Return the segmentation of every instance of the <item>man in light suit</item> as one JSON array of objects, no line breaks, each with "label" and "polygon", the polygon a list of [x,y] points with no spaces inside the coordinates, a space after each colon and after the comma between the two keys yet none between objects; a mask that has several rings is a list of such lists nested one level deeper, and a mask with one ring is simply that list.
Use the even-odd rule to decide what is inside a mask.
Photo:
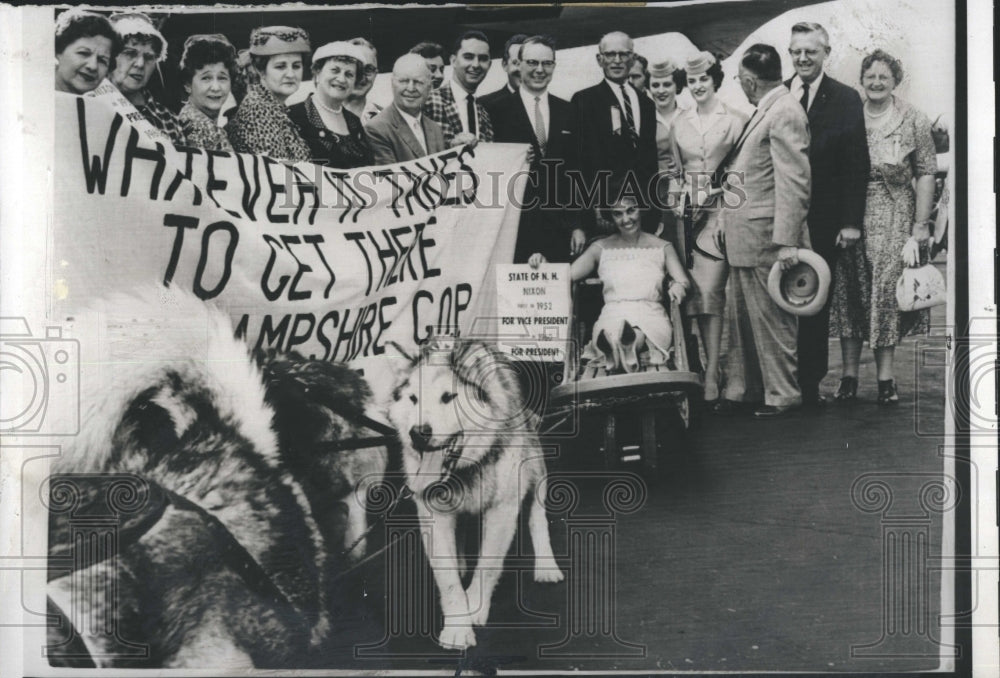
[{"label": "man in light suit", "polygon": [[[869,159],[862,100],[854,89],[835,80],[823,72],[823,64],[830,51],[828,34],[820,24],[803,22],[792,26],[789,52],[797,75],[784,83],[807,112],[811,137],[809,154],[812,177],[812,190],[808,221],[811,244],[834,272],[838,248],[854,247],[861,236],[866,199]],[[819,392],[819,384],[828,371],[828,347],[829,301],[817,315],[799,317],[798,354],[798,374],[804,405],[816,407],[826,402]]]},{"label": "man in light suit", "polygon": [[[635,59],[631,37],[621,32],[612,32],[601,38],[597,59],[605,78],[596,85],[579,91],[572,97],[577,133],[577,155],[584,194],[580,195],[580,201],[587,204],[586,193],[611,176],[628,176],[640,191],[638,198],[651,208],[650,189],[658,172],[655,105],[647,95],[636,90],[628,82],[629,73]],[[659,209],[644,209],[643,229],[655,233],[659,223]],[[596,235],[598,230],[595,209],[586,209],[581,213],[588,235]]]},{"label": "man in light suit", "polygon": [[491,64],[489,43],[486,35],[479,31],[472,30],[463,34],[456,41],[450,61],[453,77],[432,93],[424,107],[424,114],[441,125],[446,144],[450,147],[480,141],[493,142],[493,130],[489,114],[475,96],[477,88],[485,78]]},{"label": "man in light suit", "polygon": [[[739,80],[749,102],[758,106],[729,157],[726,202],[719,214],[723,224],[719,238],[730,266],[725,314],[729,329],[729,349],[724,363],[725,397],[715,408],[721,413],[732,412],[737,401],[765,403],[753,413],[758,417],[780,416],[802,403],[797,378],[797,318],[778,307],[767,293],[767,280],[771,267],[777,260],[786,271],[797,263],[797,247],[808,247],[807,213],[809,209],[811,177],[808,152],[810,140],[806,113],[781,82],[781,62],[777,51],[771,45],[755,44],[744,53],[739,66]],[[741,193],[734,188],[742,177]]]},{"label": "man in light suit", "polygon": [[446,146],[440,126],[421,112],[431,91],[432,76],[424,58],[417,54],[406,54],[395,62],[392,75],[393,104],[381,111],[365,128],[376,164],[391,164],[415,159],[444,150]]},{"label": "man in light suit", "polygon": [[582,247],[585,242],[577,211],[570,208],[571,197],[566,169],[574,151],[573,116],[570,103],[547,92],[556,67],[555,44],[549,36],[534,36],[523,40],[517,58],[521,69],[520,86],[517,94],[496,102],[492,111],[495,141],[507,143],[528,143],[532,146],[530,174],[526,185],[514,259],[514,263],[526,263],[532,253],[539,252],[550,262],[569,263],[571,251]]}]

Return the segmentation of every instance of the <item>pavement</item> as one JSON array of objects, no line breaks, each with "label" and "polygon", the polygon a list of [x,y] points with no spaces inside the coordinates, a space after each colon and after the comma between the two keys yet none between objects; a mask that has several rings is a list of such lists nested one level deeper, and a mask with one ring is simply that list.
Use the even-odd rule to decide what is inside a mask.
[{"label": "pavement", "polygon": [[[934,309],[932,336],[906,339],[897,350],[896,369],[901,401],[894,407],[877,406],[874,362],[869,348],[863,354],[858,402],[761,422],[750,416],[723,418],[706,415],[698,427],[671,441],[658,478],[642,478],[639,467],[603,472],[592,428],[551,442],[550,521],[554,548],[567,580],[556,585],[532,582],[529,539],[523,523],[494,599],[488,628],[477,630],[478,645],[465,653],[441,651],[432,640],[440,624],[435,595],[415,537],[401,551],[362,570],[345,587],[356,601],[339,621],[337,640],[318,664],[351,670],[430,669],[553,671],[820,671],[871,672],[928,670],[938,667],[942,522],[932,503],[946,464],[943,450],[946,356],[943,308]],[[821,390],[831,396],[839,380],[839,342],[830,341],[831,368]]]}]

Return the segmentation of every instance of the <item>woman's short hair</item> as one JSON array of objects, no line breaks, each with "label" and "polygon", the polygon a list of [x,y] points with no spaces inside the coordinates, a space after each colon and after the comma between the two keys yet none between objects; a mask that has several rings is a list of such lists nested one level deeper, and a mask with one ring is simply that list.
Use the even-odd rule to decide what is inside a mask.
[{"label": "woman's short hair", "polygon": [[112,45],[112,59],[121,51],[122,45],[121,40],[106,17],[92,12],[69,10],[56,21],[55,54],[60,54],[70,45],[82,38],[100,36],[108,38]]},{"label": "woman's short hair", "polygon": [[[709,75],[712,80],[715,90],[718,91],[726,78],[721,65],[717,59],[705,72]],[[672,74],[676,87],[676,91],[678,94],[683,90],[687,83],[687,74],[685,69],[678,68]]]},{"label": "woman's short hair", "polygon": [[343,64],[352,65],[355,69],[355,85],[357,82],[358,76],[362,73],[364,66],[360,61],[352,57],[344,55],[334,55],[322,58],[315,61],[311,66],[311,73],[313,78],[317,77],[322,70],[324,66],[328,61],[332,61]]},{"label": "woman's short hair", "polygon": [[635,193],[640,184],[638,178],[630,172],[627,176],[617,175],[609,178],[607,194],[603,196],[599,204],[599,213],[602,218],[610,223],[612,219],[611,211],[626,198],[631,198],[635,199],[639,208],[643,207],[643,200]]},{"label": "woman's short hair", "polygon": [[862,79],[866,71],[870,69],[875,62],[881,62],[887,65],[890,70],[897,85],[901,83],[904,77],[904,73],[901,61],[885,51],[881,49],[877,49],[870,54],[864,57],[861,67],[860,75]]},{"label": "woman's short hair", "polygon": [[197,71],[210,64],[222,63],[228,72],[231,79],[235,77],[237,73],[235,52],[232,46],[217,40],[199,40],[186,46],[181,63],[181,75],[183,84],[189,84]]}]

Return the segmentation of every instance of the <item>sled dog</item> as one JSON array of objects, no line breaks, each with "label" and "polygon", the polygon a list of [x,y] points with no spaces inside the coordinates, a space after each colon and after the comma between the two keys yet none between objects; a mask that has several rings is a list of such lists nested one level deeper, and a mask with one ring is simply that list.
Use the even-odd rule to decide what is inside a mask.
[{"label": "sled dog", "polygon": [[[438,642],[444,647],[462,649],[477,644],[473,627],[487,624],[491,599],[516,530],[522,500],[533,491],[528,525],[535,557],[534,578],[536,582],[558,582],[564,578],[553,556],[544,504],[546,493],[546,468],[536,431],[537,420],[527,407],[516,374],[506,357],[483,342],[459,341],[450,346],[432,341],[411,358],[393,393],[388,416],[401,437],[404,472],[422,518],[428,520],[431,530],[423,532],[425,549],[440,596],[444,625]],[[456,544],[456,520],[459,514],[482,516],[482,541],[477,566],[467,589],[461,584],[459,556]]]}]

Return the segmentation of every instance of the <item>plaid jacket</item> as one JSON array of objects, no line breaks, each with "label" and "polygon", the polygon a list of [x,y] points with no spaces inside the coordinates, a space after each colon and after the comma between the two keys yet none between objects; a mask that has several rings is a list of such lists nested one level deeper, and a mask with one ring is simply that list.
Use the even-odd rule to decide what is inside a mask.
[{"label": "plaid jacket", "polygon": [[[442,129],[446,146],[451,147],[454,137],[463,131],[454,96],[450,86],[446,83],[439,88],[433,91],[424,106],[423,112],[432,120],[438,123]],[[493,128],[488,112],[477,98],[476,104],[479,124],[477,130],[478,140],[485,142],[492,142],[494,138]]]}]

